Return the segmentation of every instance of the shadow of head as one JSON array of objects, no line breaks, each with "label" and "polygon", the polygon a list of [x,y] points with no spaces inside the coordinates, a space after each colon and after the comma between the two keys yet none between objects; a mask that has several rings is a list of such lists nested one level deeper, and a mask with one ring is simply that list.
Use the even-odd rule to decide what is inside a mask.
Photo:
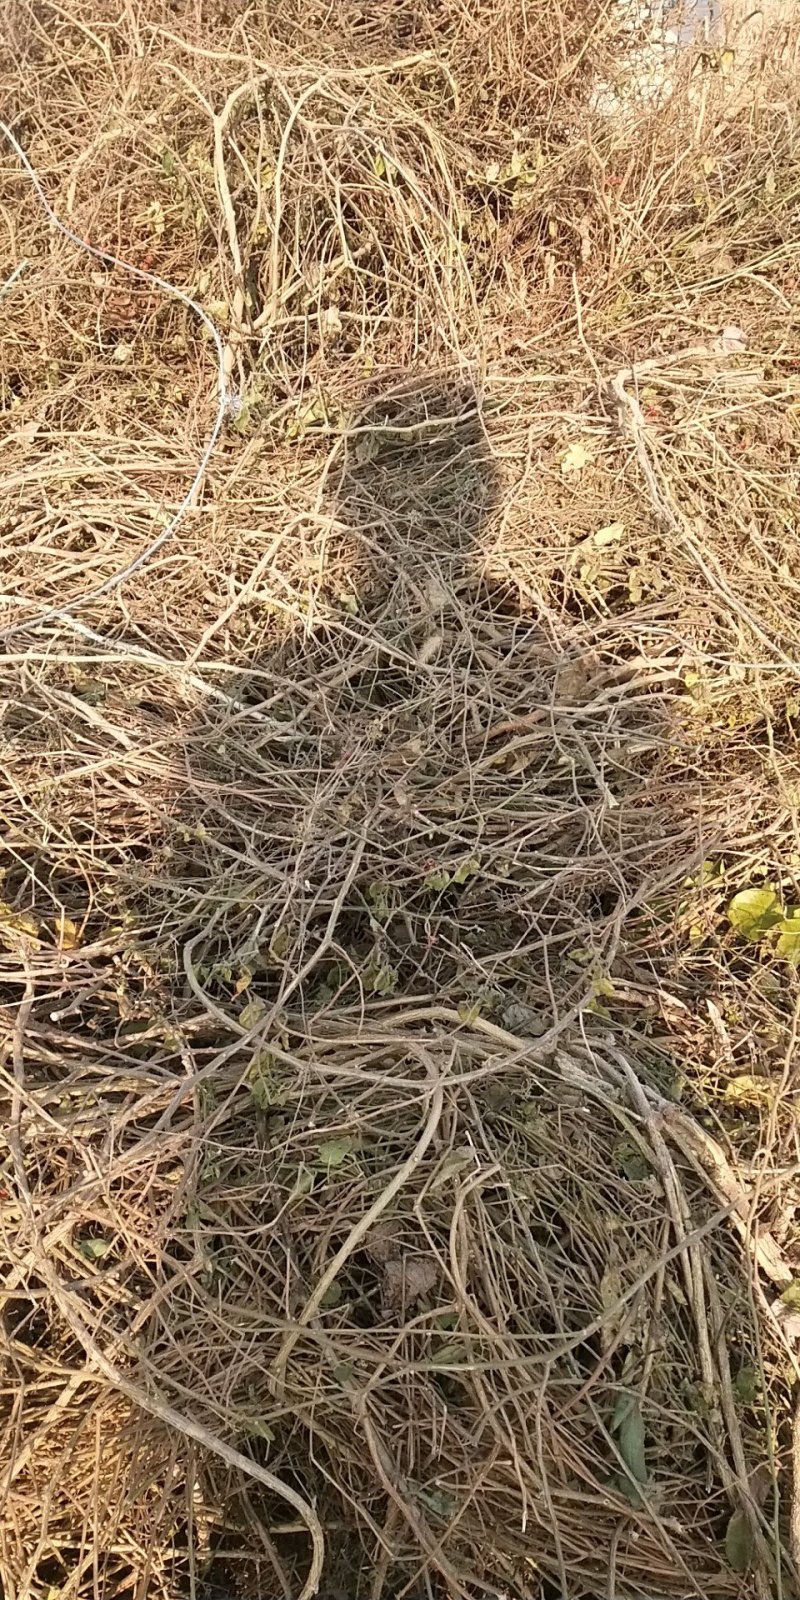
[{"label": "shadow of head", "polygon": [[485,430],[481,397],[473,382],[461,376],[400,380],[367,397],[329,455],[319,496],[323,532],[318,541],[316,582],[310,586],[304,629],[294,631],[281,658],[294,672],[318,672],[317,699],[331,717],[360,707],[371,718],[377,710],[417,702],[431,675],[422,674],[439,660],[468,590],[474,589],[481,532],[497,504],[498,487],[492,452]]},{"label": "shadow of head", "polygon": [[486,434],[481,396],[474,384],[460,376],[449,380],[402,381],[366,401],[346,437],[336,480],[330,486],[337,517],[357,536],[373,566],[373,577],[380,589],[389,580],[408,586],[410,611],[424,609],[426,591],[463,586],[465,565],[497,500],[497,482],[491,447]]}]

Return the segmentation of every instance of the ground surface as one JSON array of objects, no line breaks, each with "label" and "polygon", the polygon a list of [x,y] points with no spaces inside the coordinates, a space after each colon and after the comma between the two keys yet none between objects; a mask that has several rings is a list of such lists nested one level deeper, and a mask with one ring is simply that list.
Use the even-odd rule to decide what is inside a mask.
[{"label": "ground surface", "polygon": [[12,0],[0,20],[0,105],[42,193],[7,138],[0,152],[0,369],[3,736],[0,973],[6,1032],[0,1250],[3,1349],[0,1574],[4,1600],[129,1596],[513,1597],[518,1600],[795,1595],[798,1591],[800,1258],[796,1041],[800,944],[798,440],[800,436],[800,203],[796,24],[780,11],[696,27],[601,4],[250,5],[194,0],[114,6]]}]

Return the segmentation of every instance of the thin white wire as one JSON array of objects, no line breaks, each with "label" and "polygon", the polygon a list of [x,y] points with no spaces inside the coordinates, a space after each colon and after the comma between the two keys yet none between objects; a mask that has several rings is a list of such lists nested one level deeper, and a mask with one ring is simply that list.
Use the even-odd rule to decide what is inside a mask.
[{"label": "thin white wire", "polygon": [[[226,415],[233,398],[227,384],[224,347],[220,333],[210,316],[190,295],[157,274],[128,263],[111,252],[90,244],[62,221],[49,202],[37,173],[10,127],[0,119],[0,132],[10,144],[24,169],[48,218],[65,237],[94,258],[118,268],[139,280],[149,282],[172,296],[198,316],[213,340],[218,360],[218,401],[215,419],[192,482],[181,504],[157,537],[124,568],[109,579],[61,607],[55,607],[0,632],[0,641],[56,619],[68,622],[85,636],[103,644],[107,643],[102,636],[72,621],[72,613],[116,590],[151,560],[175,533],[190,507],[204,479]],[[4,602],[14,604],[28,604],[16,596],[1,596]]]}]

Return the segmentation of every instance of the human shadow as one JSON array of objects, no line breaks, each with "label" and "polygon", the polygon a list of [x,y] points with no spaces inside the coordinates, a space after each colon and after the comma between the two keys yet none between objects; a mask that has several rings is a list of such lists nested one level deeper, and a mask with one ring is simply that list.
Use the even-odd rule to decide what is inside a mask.
[{"label": "human shadow", "polygon": [[[46,1034],[46,1065],[29,1069],[32,1088],[46,1081],[54,1048],[72,1093],[90,1038],[113,1101],[98,1117],[96,1161],[101,1174],[82,1241],[80,1290],[101,1321],[117,1316],[119,1275],[136,1288],[136,1353],[168,1394],[192,1395],[191,1409],[305,1497],[340,1507],[334,1442],[281,1412],[277,1425],[263,1422],[266,1335],[279,1342],[321,1267],[313,1253],[365,1200],[350,1188],[326,1220],[332,1167],[351,1150],[338,1106],[305,1107],[302,1071],[288,1090],[282,1071],[336,1036],[357,1040],[377,1021],[443,1015],[451,1039],[477,1019],[515,1046],[543,1034],[555,1044],[579,1006],[602,1004],[621,916],[643,890],[656,845],[648,843],[647,780],[654,742],[665,736],[661,700],[628,695],[629,680],[566,607],[562,619],[531,601],[495,559],[518,467],[506,459],[503,412],[487,405],[477,382],[460,372],[367,383],[338,434],[303,440],[312,491],[291,508],[280,554],[248,595],[258,641],[232,669],[210,678],[184,721],[147,686],[136,703],[143,750],[164,749],[170,780],[159,800],[162,835],[123,840],[131,925],[156,930],[124,944],[125,1014],[110,980],[121,977],[111,958],[89,993],[45,998],[31,1015],[45,1030],[55,1008],[61,1034]],[[219,1475],[211,1454],[197,1471],[199,1510],[176,1474],[163,1484],[160,1430],[140,1415],[126,1433],[109,1413],[106,1461],[116,1458],[134,1509],[142,1481],[157,1485],[183,1592],[228,1587],[245,1562],[259,1584],[307,1562],[308,1537],[278,1498]],[[358,1255],[352,1334],[386,1341],[406,1314],[385,1289],[391,1273]],[[328,1153],[286,1165],[285,1154],[298,1121],[319,1119]],[[97,1571],[109,1572],[126,1503],[122,1493],[97,1536]],[[33,1279],[17,1327],[17,1345],[39,1338],[33,1318],[41,1285]],[[419,1089],[411,1085],[411,1122],[378,1161],[406,1161]],[[506,1127],[488,1092],[477,1103],[475,1130]],[[78,936],[78,913],[60,879],[64,935]],[[343,1536],[348,1561],[365,1560],[352,1527]],[[368,1491],[367,1516],[383,1515],[381,1485]],[[140,1219],[141,1188],[155,1196],[146,1228]],[[137,1151],[117,1170],[117,1140]],[[194,1339],[193,1326],[215,1329],[209,1343]],[[448,1383],[430,1392],[454,1408]],[[58,1152],[48,1125],[48,1161]]]},{"label": "human shadow", "polygon": [[[274,1017],[347,1012],[428,996],[454,1007],[477,1007],[512,1031],[552,1032],[607,977],[623,917],[665,862],[649,823],[647,782],[655,750],[669,739],[667,713],[658,693],[629,692],[637,668],[604,653],[581,618],[534,604],[493,558],[514,482],[503,452],[503,416],[485,403],[476,382],[461,374],[398,378],[366,392],[325,461],[314,503],[304,511],[307,566],[282,637],[232,680],[225,710],[201,725],[187,746],[186,835],[220,838],[233,821],[262,882],[238,901],[227,884],[225,908],[190,951],[189,981],[217,1007],[246,1012],[254,1000]],[[672,843],[667,878],[691,862],[697,841],[688,833]]]}]

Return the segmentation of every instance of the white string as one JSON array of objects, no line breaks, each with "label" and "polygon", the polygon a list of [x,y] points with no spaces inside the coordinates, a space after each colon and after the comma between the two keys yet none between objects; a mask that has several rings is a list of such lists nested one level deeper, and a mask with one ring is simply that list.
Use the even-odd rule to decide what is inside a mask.
[{"label": "white string", "polygon": [[[139,280],[148,282],[169,294],[197,315],[213,339],[218,361],[218,399],[215,419],[192,482],[181,504],[157,537],[124,568],[109,579],[61,607],[55,607],[0,632],[0,641],[55,619],[68,622],[85,636],[105,645],[103,637],[82,626],[72,623],[72,613],[97,599],[114,591],[151,560],[175,533],[190,507],[204,479],[226,415],[234,399],[228,387],[225,371],[225,351],[219,331],[207,312],[190,295],[157,274],[124,261],[111,252],[90,244],[63,222],[49,202],[37,173],[10,127],[0,119],[0,131],[10,144],[27,175],[48,218],[68,240],[96,259],[120,269]],[[13,604],[28,604],[16,596],[2,596],[3,601]]]}]

